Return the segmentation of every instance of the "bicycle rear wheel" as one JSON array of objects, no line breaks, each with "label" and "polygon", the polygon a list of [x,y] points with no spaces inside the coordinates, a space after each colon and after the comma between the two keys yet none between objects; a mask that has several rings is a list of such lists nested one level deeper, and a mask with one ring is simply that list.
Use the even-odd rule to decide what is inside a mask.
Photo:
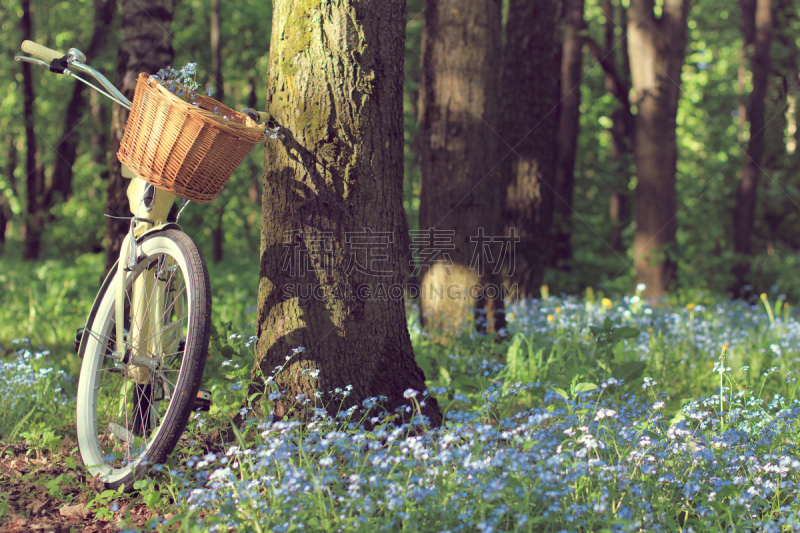
[{"label": "bicycle rear wheel", "polygon": [[83,359],[77,397],[77,433],[81,456],[91,475],[99,474],[108,488],[115,489],[124,484],[127,490],[132,489],[134,481],[145,476],[153,464],[163,462],[174,448],[188,421],[204,369],[210,336],[211,300],[208,272],[199,250],[189,237],[177,230],[171,229],[145,236],[137,246],[138,257],[136,267],[131,271],[125,271],[125,357],[121,360],[112,356],[116,346],[115,299],[118,273],[112,283],[106,283],[98,296],[84,332],[85,337],[80,354]]}]

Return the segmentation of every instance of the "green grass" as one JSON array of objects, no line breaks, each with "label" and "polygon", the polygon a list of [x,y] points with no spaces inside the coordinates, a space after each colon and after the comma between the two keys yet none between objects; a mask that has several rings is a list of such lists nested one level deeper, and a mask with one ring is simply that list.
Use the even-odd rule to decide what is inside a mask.
[{"label": "green grass", "polygon": [[[70,341],[91,303],[101,264],[100,256],[84,256],[70,265],[51,260],[26,269],[10,260],[2,260],[4,306],[0,311],[0,343],[7,408],[0,416],[0,446],[23,443],[28,453],[68,467],[38,480],[45,490],[65,503],[82,500],[96,519],[124,519],[120,504],[144,505],[167,520],[150,519],[149,526],[164,530],[321,531],[565,531],[790,530],[800,524],[798,493],[800,450],[795,443],[800,413],[795,375],[800,359],[800,324],[783,298],[773,293],[754,306],[683,292],[661,306],[650,306],[634,295],[611,299],[591,294],[516,303],[509,308],[509,338],[477,337],[467,332],[442,342],[421,331],[411,308],[408,321],[416,356],[447,418],[447,427],[430,431],[419,418],[414,426],[395,427],[392,412],[372,421],[377,430],[364,432],[357,412],[332,419],[321,414],[309,426],[258,418],[271,407],[243,412],[247,423],[235,431],[235,447],[213,445],[214,436],[229,431],[232,417],[244,406],[253,353],[252,335],[257,276],[248,265],[211,267],[214,296],[214,328],[204,384],[215,393],[210,413],[192,416],[187,432],[159,475],[139,482],[134,496],[95,489],[85,480],[76,493],[64,488],[65,476],[81,472],[72,448],[60,446],[61,437],[73,433],[75,359]],[[0,525],[11,507],[0,491]],[[409,400],[418,410],[422,395]]]}]

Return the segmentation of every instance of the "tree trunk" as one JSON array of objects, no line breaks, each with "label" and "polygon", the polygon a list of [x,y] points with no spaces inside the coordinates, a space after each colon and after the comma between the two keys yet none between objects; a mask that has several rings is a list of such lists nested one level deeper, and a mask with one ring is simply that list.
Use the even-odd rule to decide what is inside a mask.
[{"label": "tree trunk", "polygon": [[224,258],[223,247],[224,232],[223,229],[223,217],[225,209],[223,204],[215,209],[216,223],[212,231],[212,239],[213,259],[214,263],[218,263],[222,262]]},{"label": "tree trunk", "polygon": [[582,68],[583,57],[582,52],[583,41],[580,34],[584,27],[584,0],[564,0],[565,20],[561,67],[561,96],[559,120],[557,135],[557,157],[553,225],[554,229],[553,252],[550,263],[552,267],[568,269],[572,258],[571,244],[575,157],[580,127],[580,112]]},{"label": "tree trunk", "polygon": [[[17,195],[15,171],[17,166],[17,152],[16,139],[12,133],[8,138],[7,144],[8,148],[5,171],[8,187],[14,196]],[[12,217],[12,211],[9,204],[10,199],[0,192],[0,244],[5,244],[7,227]]]},{"label": "tree trunk", "polygon": [[420,281],[422,320],[429,330],[442,333],[448,328],[459,330],[476,312],[476,326],[481,330],[503,327],[495,322],[502,319],[502,297],[484,299],[478,290],[467,292],[473,286],[494,284],[499,287],[500,273],[483,253],[491,250],[491,237],[499,238],[502,231],[498,214],[501,198],[493,174],[497,157],[499,94],[498,88],[501,45],[501,2],[497,0],[434,0],[425,5],[420,80],[419,123],[420,184],[419,233],[411,236],[411,247],[421,264],[412,274]]},{"label": "tree trunk", "polygon": [[733,267],[733,274],[737,277],[732,291],[735,296],[740,296],[750,270],[749,262],[746,256],[752,255],[752,236],[755,214],[757,191],[764,155],[765,104],[770,72],[770,49],[773,21],[771,0],[741,0],[743,32],[746,55],[750,58],[753,88],[747,108],[747,117],[750,123],[750,138],[747,145],[746,157],[737,191],[734,213],[734,251],[746,257]]},{"label": "tree trunk", "polygon": [[[219,0],[211,0],[211,23],[210,40],[212,55],[212,68],[214,73],[215,93],[215,98],[219,101],[223,101],[224,97],[224,85],[222,76],[221,39],[221,33],[220,10]],[[216,209],[216,224],[212,232],[213,262],[218,263],[224,259],[223,241],[224,233],[223,221],[224,206],[218,206]]]},{"label": "tree trunk", "polygon": [[513,154],[503,160],[500,168],[507,187],[506,212],[506,226],[515,227],[520,237],[513,280],[518,284],[520,296],[539,297],[546,267],[550,262],[553,245],[553,212],[557,166],[561,59],[561,0],[544,0],[533,2],[522,0],[510,0],[504,57],[503,90],[504,120],[500,131]]},{"label": "tree trunk", "polygon": [[[332,391],[352,385],[352,391],[343,401],[342,408],[360,407],[365,399],[385,395],[382,405],[390,411],[410,405],[403,393],[408,389],[425,390],[424,374],[416,364],[406,324],[399,247],[402,210],[403,159],[403,114],[402,93],[405,23],[405,1],[399,0],[380,2],[354,2],[346,0],[316,0],[300,4],[286,0],[274,0],[267,107],[286,139],[267,141],[263,187],[260,281],[257,320],[258,346],[251,393],[260,389],[256,384],[282,366],[274,381],[286,392],[275,404],[275,417],[289,416],[297,394],[304,394],[314,405],[337,413],[341,403]],[[435,399],[428,398],[422,411],[438,426],[442,417]]]},{"label": "tree trunk", "polygon": [[[42,214],[42,198],[44,191],[44,173],[38,162],[35,123],[33,78],[30,63],[22,62],[24,98],[23,109],[23,117],[25,122],[26,144],[26,160],[27,210],[25,224],[25,239],[23,256],[25,260],[36,260],[39,256],[44,222]],[[20,27],[23,40],[33,40],[31,9],[30,0],[21,0],[22,16],[20,20]]]},{"label": "tree trunk", "polygon": [[611,232],[608,243],[617,254],[624,254],[627,248],[622,238],[622,232],[630,222],[630,196],[627,190],[630,179],[630,165],[629,156],[633,149],[634,121],[629,99],[630,87],[630,67],[626,36],[623,34],[622,60],[620,64],[617,60],[615,37],[615,29],[618,24],[624,28],[627,24],[627,8],[620,6],[620,23],[615,20],[615,7],[612,0],[603,0],[603,9],[605,17],[604,48],[588,37],[584,39],[604,71],[605,85],[608,92],[616,98],[620,104],[620,108],[612,112],[611,119],[612,155],[614,163],[613,173],[615,177],[609,196],[609,214],[611,222]]},{"label": "tree trunk", "polygon": [[[56,203],[56,196],[65,201],[72,195],[73,166],[75,162],[78,143],[80,139],[78,129],[84,115],[86,104],[85,90],[88,90],[83,83],[75,82],[73,88],[73,92],[66,109],[63,130],[63,136],[55,148],[56,155],[55,159],[51,185],[47,191],[44,202],[44,209],[48,209]],[[116,9],[116,0],[95,0],[95,18],[94,31],[88,49],[84,51],[90,60],[101,53],[107,43],[109,31]]]},{"label": "tree trunk", "polygon": [[222,46],[221,31],[220,8],[219,0],[211,0],[211,9],[210,40],[212,56],[212,67],[214,75],[215,91],[214,98],[220,102],[224,101],[224,86],[222,72],[222,63],[221,52]]},{"label": "tree trunk", "polygon": [[671,255],[672,249],[676,244],[676,173],[677,159],[676,118],[680,92],[681,72],[685,57],[687,22],[690,0],[665,0],[662,7],[662,17],[656,18],[653,0],[631,0],[628,16],[628,38],[634,99],[638,112],[635,118],[634,153],[638,183],[636,190],[635,220],[637,225],[634,240],[634,264],[638,281],[646,284],[644,295],[651,299],[663,296],[674,276],[676,263]]},{"label": "tree trunk", "polygon": [[109,176],[108,163],[108,124],[107,120],[108,114],[108,110],[106,106],[105,97],[101,95],[96,91],[90,91],[90,101],[94,130],[91,140],[92,158],[96,168],[100,169],[100,177],[103,181],[107,180]]},{"label": "tree trunk", "polygon": [[[127,99],[133,100],[137,75],[142,72],[155,73],[160,69],[172,64],[173,56],[171,28],[174,5],[173,0],[121,0],[122,17],[121,22],[116,85]],[[106,213],[118,217],[131,217],[126,192],[128,181],[123,178],[121,172],[121,164],[116,156],[123,134],[129,111],[115,103],[113,109],[110,151],[108,190]],[[129,226],[129,221],[107,218],[106,273],[118,258],[120,246]]]}]

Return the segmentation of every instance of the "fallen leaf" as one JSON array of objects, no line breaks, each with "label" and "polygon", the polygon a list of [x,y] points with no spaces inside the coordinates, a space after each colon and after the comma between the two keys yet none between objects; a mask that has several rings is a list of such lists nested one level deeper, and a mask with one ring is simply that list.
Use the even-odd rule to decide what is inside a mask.
[{"label": "fallen leaf", "polygon": [[33,524],[29,524],[27,527],[33,530],[42,530],[55,531],[60,528],[56,524],[49,522],[38,522]]},{"label": "fallen leaf", "polygon": [[102,492],[105,488],[104,482],[100,478],[98,474],[88,480],[87,484],[88,488],[97,492]]},{"label": "fallen leaf", "polygon": [[73,518],[81,520],[85,519],[87,515],[86,509],[84,504],[78,504],[72,505],[65,505],[59,509],[59,513],[63,516],[67,518]]},{"label": "fallen leaf", "polygon": [[3,465],[5,464],[0,463],[0,471],[4,474],[14,478],[18,478],[22,476],[22,473],[15,469],[9,466]]},{"label": "fallen leaf", "polygon": [[48,503],[46,500],[37,500],[32,503],[31,508],[32,514],[36,514],[43,507]]}]

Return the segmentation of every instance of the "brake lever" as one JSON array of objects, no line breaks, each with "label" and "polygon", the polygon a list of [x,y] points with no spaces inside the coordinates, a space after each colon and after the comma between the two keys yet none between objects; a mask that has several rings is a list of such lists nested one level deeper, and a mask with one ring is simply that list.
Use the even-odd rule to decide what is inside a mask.
[{"label": "brake lever", "polygon": [[[49,70],[50,70],[51,64],[43,60],[26,56],[15,56],[15,61],[20,61],[32,63],[41,65]],[[67,75],[71,75],[73,73],[68,69],[63,70],[63,74]]]}]

